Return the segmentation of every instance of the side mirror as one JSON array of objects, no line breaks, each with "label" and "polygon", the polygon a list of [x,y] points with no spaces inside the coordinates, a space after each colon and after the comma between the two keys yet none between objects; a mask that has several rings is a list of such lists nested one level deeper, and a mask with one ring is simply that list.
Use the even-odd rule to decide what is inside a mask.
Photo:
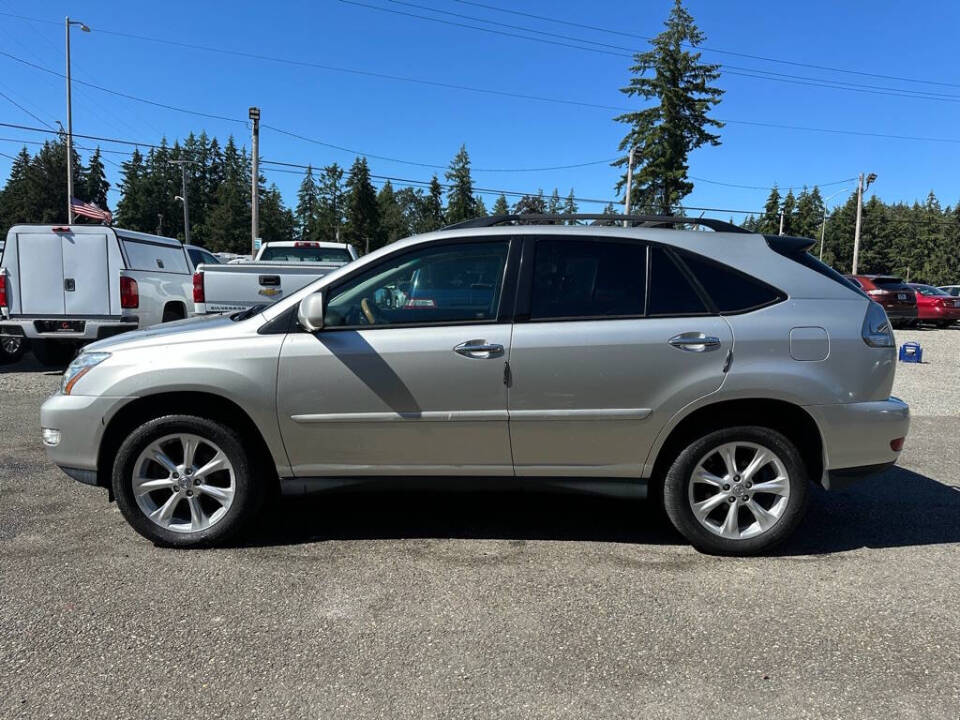
[{"label": "side mirror", "polygon": [[315,292],[305,297],[300,303],[298,310],[298,319],[300,326],[309,332],[315,332],[323,329],[325,311],[323,293],[321,292]]}]

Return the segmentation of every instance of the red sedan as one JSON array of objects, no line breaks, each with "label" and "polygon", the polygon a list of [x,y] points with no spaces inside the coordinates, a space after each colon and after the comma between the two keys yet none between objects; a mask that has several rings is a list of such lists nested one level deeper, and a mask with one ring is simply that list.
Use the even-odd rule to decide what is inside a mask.
[{"label": "red sedan", "polygon": [[928,285],[910,282],[909,286],[916,291],[917,303],[918,322],[930,322],[940,327],[947,327],[952,323],[960,320],[960,298],[955,298],[939,288]]}]

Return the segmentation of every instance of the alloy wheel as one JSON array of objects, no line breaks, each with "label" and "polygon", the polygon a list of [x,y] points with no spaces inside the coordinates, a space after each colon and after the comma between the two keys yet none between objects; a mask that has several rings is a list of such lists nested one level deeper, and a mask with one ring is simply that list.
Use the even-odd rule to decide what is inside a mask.
[{"label": "alloy wheel", "polygon": [[737,441],[722,444],[705,453],[695,467],[688,488],[688,500],[694,516],[700,524],[715,535],[734,540],[756,537],[770,530],[784,514],[790,502],[790,479],[783,461],[770,449],[753,442]]},{"label": "alloy wheel", "polygon": [[192,433],[179,433],[165,436],[149,444],[139,455],[133,467],[132,488],[137,505],[148,519],[167,530],[184,533],[198,532],[210,528],[224,517],[233,503],[236,487],[236,479],[233,466],[224,451],[210,440]]}]

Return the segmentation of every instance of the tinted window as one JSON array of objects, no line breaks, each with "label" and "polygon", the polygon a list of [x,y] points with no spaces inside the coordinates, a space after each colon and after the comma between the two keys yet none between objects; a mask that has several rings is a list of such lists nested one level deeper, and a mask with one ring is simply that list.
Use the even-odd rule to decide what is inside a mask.
[{"label": "tinted window", "polygon": [[311,263],[330,262],[348,263],[353,259],[347,250],[342,248],[302,247],[282,247],[268,246],[263,251],[259,259],[264,261],[285,262],[307,262]]},{"label": "tinted window", "polygon": [[650,302],[648,315],[679,315],[704,314],[709,311],[692,285],[677,265],[665,250],[659,247],[651,247]]},{"label": "tinted window", "polygon": [[384,260],[371,270],[351,279],[335,290],[326,307],[325,325],[332,326],[395,325],[417,323],[478,322],[496,320],[505,265],[508,252],[508,242],[486,242],[430,247]]},{"label": "tinted window", "polygon": [[168,246],[124,239],[123,243],[129,263],[129,268],[134,270],[172,272],[179,273],[188,273],[186,261],[182,247],[178,246]]},{"label": "tinted window", "polygon": [[644,315],[646,248],[643,244],[569,240],[540,240],[536,245],[531,306],[531,319]]},{"label": "tinted window", "polygon": [[729,267],[690,253],[680,253],[681,258],[703,287],[721,313],[741,312],[771,304],[783,297],[779,291],[747,275]]}]

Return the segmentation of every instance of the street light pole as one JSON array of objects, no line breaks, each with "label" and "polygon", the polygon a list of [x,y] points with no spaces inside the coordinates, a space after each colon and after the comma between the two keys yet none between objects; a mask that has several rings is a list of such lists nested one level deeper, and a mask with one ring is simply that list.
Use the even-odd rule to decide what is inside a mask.
[{"label": "street light pole", "polygon": [[196,161],[182,160],[172,160],[168,163],[180,166],[182,178],[182,195],[174,197],[181,200],[183,204],[184,218],[184,244],[190,244],[190,225],[187,187],[186,166],[191,165],[200,164]]},{"label": "street light pole", "polygon": [[249,117],[252,122],[252,150],[251,154],[252,164],[251,215],[251,255],[255,258],[257,253],[256,242],[259,235],[258,227],[259,223],[258,169],[259,161],[259,131],[260,111],[259,107],[249,107]]},{"label": "street light pole", "polygon": [[858,274],[858,262],[862,217],[863,193],[877,177],[876,173],[871,173],[866,176],[866,182],[863,172],[858,176],[857,197],[857,210],[855,228],[854,248],[852,266],[852,275]]},{"label": "street light pole", "polygon": [[[629,216],[631,205],[632,183],[632,171],[634,163],[635,152],[636,148],[631,146],[629,154],[627,174],[626,193],[624,204],[624,214]],[[628,227],[628,222],[624,220],[624,227]]]},{"label": "street light pole", "polygon": [[90,33],[90,28],[80,21],[71,20],[68,15],[65,20],[66,92],[67,128],[67,216],[68,224],[72,224],[74,220],[72,207],[73,189],[73,167],[72,116],[71,79],[70,31],[72,25],[79,25],[82,31]]}]

